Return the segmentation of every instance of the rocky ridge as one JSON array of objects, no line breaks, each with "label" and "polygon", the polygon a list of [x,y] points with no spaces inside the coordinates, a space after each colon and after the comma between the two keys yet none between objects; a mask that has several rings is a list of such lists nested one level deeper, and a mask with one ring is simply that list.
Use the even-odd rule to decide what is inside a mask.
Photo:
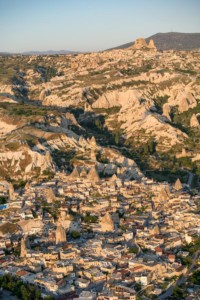
[{"label": "rocky ridge", "polygon": [[[131,147],[131,151],[153,142],[153,149],[158,153],[180,152],[186,143],[192,157],[197,157],[198,149],[198,142],[192,147],[193,134],[198,139],[198,123],[200,91],[199,84],[199,51],[169,51],[159,52],[151,40],[148,45],[144,39],[138,39],[134,46],[127,49],[67,56],[29,56],[22,58],[17,56],[8,58],[0,57],[6,75],[6,66],[9,60],[13,60],[13,64],[20,64],[21,68],[13,70],[14,79],[8,74],[6,78],[0,78],[0,90],[1,110],[0,114],[1,156],[1,168],[8,168],[10,173],[14,171],[14,178],[25,171],[26,175],[35,169],[35,174],[40,173],[54,172],[57,168],[66,169],[71,172],[74,166],[85,168],[88,174],[92,166],[96,168],[98,173],[110,176],[114,174],[128,174],[128,169],[124,173],[118,169],[117,163],[110,160],[102,163],[101,158],[111,138],[118,150],[120,156],[125,157],[118,146],[122,141]],[[132,168],[131,172],[140,177],[142,173],[137,169],[132,156],[133,165],[126,168]],[[90,140],[92,136],[98,137],[96,145],[92,145]],[[106,147],[102,147],[103,140],[107,143]],[[28,111],[29,104],[32,108]],[[120,168],[125,168],[121,163]],[[112,152],[109,146],[108,151]]]}]

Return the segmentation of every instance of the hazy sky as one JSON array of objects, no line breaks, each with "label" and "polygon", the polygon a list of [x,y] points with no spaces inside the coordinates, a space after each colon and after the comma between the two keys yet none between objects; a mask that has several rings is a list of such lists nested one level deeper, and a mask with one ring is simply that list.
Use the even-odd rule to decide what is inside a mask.
[{"label": "hazy sky", "polygon": [[138,37],[147,37],[158,32],[167,32],[171,31],[184,32],[200,32],[200,0],[0,0],[0,51],[19,52],[33,50],[69,50],[90,51],[101,50],[135,40]]}]

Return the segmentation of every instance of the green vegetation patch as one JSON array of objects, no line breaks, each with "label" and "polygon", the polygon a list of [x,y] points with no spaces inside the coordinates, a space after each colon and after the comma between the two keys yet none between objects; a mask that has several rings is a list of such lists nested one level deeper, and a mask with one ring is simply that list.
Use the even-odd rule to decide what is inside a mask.
[{"label": "green vegetation patch", "polygon": [[196,71],[189,69],[182,69],[176,68],[175,71],[180,73],[192,75],[196,75],[198,73]]}]

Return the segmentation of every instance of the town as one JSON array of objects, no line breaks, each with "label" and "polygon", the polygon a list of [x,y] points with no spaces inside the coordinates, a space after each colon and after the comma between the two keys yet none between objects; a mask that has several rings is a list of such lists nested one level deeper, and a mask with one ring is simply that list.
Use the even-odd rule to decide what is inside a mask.
[{"label": "town", "polygon": [[[173,294],[170,287],[178,283],[179,277],[186,285],[190,274],[199,264],[199,246],[200,222],[198,211],[200,196],[192,195],[188,186],[181,183],[179,179],[172,186],[166,182],[158,183],[145,177],[135,180],[122,180],[116,174],[107,178],[100,178],[98,173],[93,166],[89,171],[83,167],[75,167],[71,174],[59,172],[49,181],[41,183],[27,183],[24,189],[14,190],[12,184],[5,181],[0,182],[1,198],[6,197],[9,201],[0,207],[0,270],[1,280],[12,278],[36,289],[44,299],[82,299],[108,299],[112,300],[121,299],[142,299],[164,299]],[[200,289],[199,285],[190,287],[190,295],[199,295]]]}]

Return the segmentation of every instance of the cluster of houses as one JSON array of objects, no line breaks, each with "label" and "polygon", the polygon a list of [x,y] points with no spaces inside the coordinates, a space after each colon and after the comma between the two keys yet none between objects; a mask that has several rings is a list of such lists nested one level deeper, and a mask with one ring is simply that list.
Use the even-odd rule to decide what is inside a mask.
[{"label": "cluster of houses", "polygon": [[200,196],[192,196],[186,192],[179,180],[172,186],[167,183],[158,183],[144,177],[140,180],[128,181],[122,181],[115,175],[109,178],[99,179],[95,173],[90,178],[82,176],[70,176],[60,172],[55,175],[54,179],[44,183],[38,184],[28,183],[23,190],[12,192],[12,197],[9,197],[9,188],[5,185],[5,190],[1,192],[8,196],[9,200],[5,209],[0,212],[0,275],[9,274],[40,289],[43,296],[51,295],[58,299],[97,299],[101,300],[134,299],[142,292],[153,295],[158,296],[180,276],[187,273],[187,266],[183,264],[183,260],[190,254],[182,249],[186,245],[192,242],[200,233],[200,220],[196,210]]}]

